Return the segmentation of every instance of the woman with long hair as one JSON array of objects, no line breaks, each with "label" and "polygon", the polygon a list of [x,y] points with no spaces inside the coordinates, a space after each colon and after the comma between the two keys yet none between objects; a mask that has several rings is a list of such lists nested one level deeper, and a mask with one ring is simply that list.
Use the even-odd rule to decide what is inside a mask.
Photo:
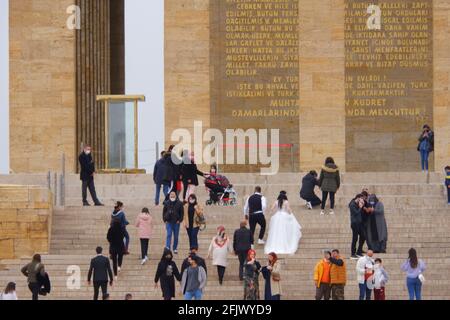
[{"label": "woman with long hair", "polygon": [[2,293],[0,293],[0,300],[18,300],[18,298],[16,292],[16,285],[14,282],[10,282]]},{"label": "woman with long hair", "polygon": [[259,274],[261,270],[261,265],[256,259],[256,251],[252,250],[248,250],[247,260],[244,266],[244,300],[260,300],[259,285]]},{"label": "woman with long hair", "polygon": [[35,254],[33,257],[32,261],[21,269],[22,274],[27,277],[28,285],[29,290],[32,292],[32,300],[38,300],[39,292],[40,294],[41,285],[38,278],[40,276],[45,278],[45,268],[42,262],[41,255]]},{"label": "woman with long hair", "polygon": [[401,267],[402,271],[406,272],[407,277],[406,282],[410,300],[422,300],[421,292],[422,284],[425,278],[424,279],[423,273],[426,269],[426,265],[422,260],[418,259],[417,252],[414,248],[411,248],[408,253],[409,257],[403,264]]},{"label": "woman with long hair", "polygon": [[329,194],[330,200],[330,209],[329,214],[332,215],[334,214],[335,198],[336,193],[340,187],[340,176],[339,169],[335,163],[334,159],[331,157],[327,157],[321,171],[319,180],[319,184],[322,194],[321,215],[325,215],[325,208],[328,196]]},{"label": "woman with long hair", "polygon": [[294,215],[289,205],[286,191],[281,191],[276,201],[272,207],[272,211],[275,212],[270,221],[268,237],[264,251],[266,255],[272,252],[278,254],[295,254],[298,248],[298,244],[301,237],[301,227]]},{"label": "woman with long hair", "polygon": [[281,282],[280,284],[281,279],[280,274],[281,270],[281,266],[278,260],[278,256],[272,252],[268,254],[268,265],[262,268],[262,273],[265,280],[265,300],[281,300],[281,296],[282,292],[281,287]]},{"label": "woman with long hair", "polygon": [[219,280],[219,284],[222,285],[226,268],[228,265],[228,253],[233,251],[231,241],[228,237],[225,232],[225,227],[221,226],[217,228],[217,234],[212,240],[208,252],[207,258],[212,257],[212,264],[217,267],[218,276]]},{"label": "woman with long hair", "polygon": [[203,216],[203,211],[201,207],[198,203],[197,198],[195,194],[191,194],[188,198],[187,202],[184,206],[184,212],[183,223],[188,235],[189,241],[189,245],[190,249],[194,248],[198,248],[198,234],[201,226],[199,222],[199,217]]}]

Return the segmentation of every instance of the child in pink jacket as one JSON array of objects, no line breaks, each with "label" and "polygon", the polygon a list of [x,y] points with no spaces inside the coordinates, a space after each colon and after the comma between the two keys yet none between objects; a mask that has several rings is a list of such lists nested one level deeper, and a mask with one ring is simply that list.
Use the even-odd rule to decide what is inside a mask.
[{"label": "child in pink jacket", "polygon": [[148,208],[143,208],[141,213],[138,216],[136,220],[136,226],[138,229],[138,233],[140,240],[141,246],[142,260],[141,264],[144,265],[148,260],[148,251],[149,241],[152,231],[152,218]]}]

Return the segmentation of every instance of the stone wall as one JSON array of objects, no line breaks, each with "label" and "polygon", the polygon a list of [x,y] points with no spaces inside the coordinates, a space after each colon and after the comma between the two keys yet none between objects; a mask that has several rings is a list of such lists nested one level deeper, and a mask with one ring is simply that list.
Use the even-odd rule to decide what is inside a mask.
[{"label": "stone wall", "polygon": [[433,112],[434,118],[435,142],[435,171],[441,171],[446,165],[450,165],[450,44],[449,40],[450,30],[450,2],[446,0],[434,0],[434,94],[434,108]]},{"label": "stone wall", "polygon": [[74,170],[75,157],[75,31],[66,29],[66,21],[69,16],[66,12],[67,8],[75,2],[71,0],[15,0],[10,2],[10,149],[10,158],[11,168],[14,172],[23,173],[47,172],[49,170],[60,170],[62,153],[66,155],[66,166],[68,170]]},{"label": "stone wall", "polygon": [[344,101],[345,97],[344,86],[344,0],[324,0],[320,1],[308,0],[300,0],[300,124],[300,171],[307,171],[320,168],[326,157],[332,156],[341,170],[345,170],[345,114]]},{"label": "stone wall", "polygon": [[194,121],[202,121],[204,129],[208,129],[210,125],[210,95],[209,20],[209,0],[165,0],[165,133],[167,146],[171,144],[170,138],[173,131],[178,128],[185,128],[193,132]]},{"label": "stone wall", "polygon": [[50,191],[44,187],[22,186],[11,186],[0,186],[0,218],[0,259],[12,259],[31,256],[36,253],[49,253],[51,229],[52,209],[51,201],[52,197]]},{"label": "stone wall", "polygon": [[[372,166],[349,166],[346,141],[345,74],[345,0],[327,0],[321,1],[299,0],[300,28],[300,91],[299,140],[291,143],[300,143],[299,169],[303,171],[320,168],[326,156],[333,156],[342,170],[359,171],[419,171],[419,154],[415,151],[417,135],[421,132],[410,132],[396,138],[401,145],[413,146],[400,155],[390,160],[399,162],[388,166],[385,161],[376,161],[380,151],[363,161],[374,161]],[[165,44],[166,104],[166,143],[171,144],[170,135],[174,129],[182,127],[190,128],[194,120],[200,120],[207,124],[210,120],[210,76],[208,76],[210,43],[209,38],[209,2],[217,0],[165,0],[166,15]],[[430,157],[436,171],[440,171],[450,160],[450,108],[449,104],[450,58],[450,45],[448,41],[450,4],[444,0],[435,0],[433,4],[433,102],[432,119],[428,119],[435,131],[435,153]],[[397,165],[406,159],[411,163],[407,168]],[[422,123],[418,118],[417,129]],[[391,122],[395,127],[395,118]]]}]

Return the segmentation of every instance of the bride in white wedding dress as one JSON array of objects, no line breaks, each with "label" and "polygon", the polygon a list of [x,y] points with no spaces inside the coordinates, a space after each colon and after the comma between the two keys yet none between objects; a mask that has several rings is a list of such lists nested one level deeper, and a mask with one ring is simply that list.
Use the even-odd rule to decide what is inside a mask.
[{"label": "bride in white wedding dress", "polygon": [[298,248],[299,241],[301,237],[301,226],[295,217],[289,205],[286,192],[281,191],[277,201],[272,205],[272,213],[277,209],[270,221],[268,238],[266,243],[264,253],[268,254],[273,252],[277,254],[295,254]]}]

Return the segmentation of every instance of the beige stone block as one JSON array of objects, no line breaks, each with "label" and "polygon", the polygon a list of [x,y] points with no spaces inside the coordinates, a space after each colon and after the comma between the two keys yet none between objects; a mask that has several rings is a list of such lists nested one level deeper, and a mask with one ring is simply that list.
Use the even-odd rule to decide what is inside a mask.
[{"label": "beige stone block", "polygon": [[13,259],[14,257],[14,243],[12,239],[4,239],[0,234],[0,260],[3,259]]},{"label": "beige stone block", "polygon": [[0,212],[0,221],[5,222],[13,222],[17,220],[17,210],[15,209],[1,209]]}]

